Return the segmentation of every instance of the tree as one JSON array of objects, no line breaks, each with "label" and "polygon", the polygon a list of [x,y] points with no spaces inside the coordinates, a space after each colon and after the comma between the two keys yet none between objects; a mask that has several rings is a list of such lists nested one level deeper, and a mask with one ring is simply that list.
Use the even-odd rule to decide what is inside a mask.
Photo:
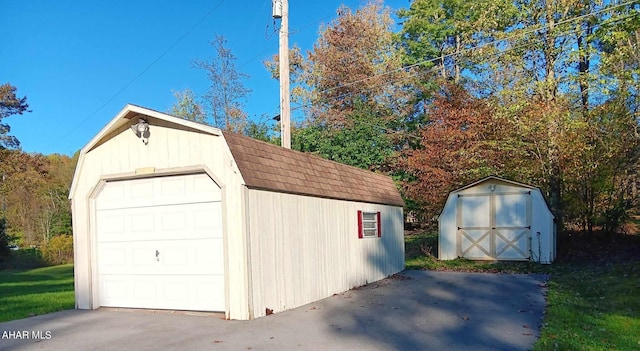
[{"label": "tree", "polygon": [[236,58],[233,54],[230,49],[226,47],[227,41],[223,36],[216,35],[213,41],[210,42],[216,52],[216,56],[208,60],[196,60],[193,66],[205,70],[211,83],[211,86],[205,97],[206,102],[209,106],[208,114],[213,120],[214,126],[238,132],[243,130],[246,122],[247,116],[243,109],[243,101],[252,91],[245,87],[242,80],[248,78],[248,75],[239,71],[236,67]]},{"label": "tree", "polygon": [[0,149],[5,148],[20,148],[20,143],[16,137],[9,135],[10,129],[10,125],[1,123],[4,118],[9,116],[18,114],[21,115],[25,112],[30,112],[28,109],[28,105],[26,96],[20,98],[16,96],[17,88],[9,83],[6,83],[0,86]]},{"label": "tree", "polygon": [[173,92],[176,101],[170,109],[168,113],[174,116],[180,117],[197,123],[208,124],[206,116],[201,105],[197,102],[193,92],[189,89],[185,89],[184,91],[177,91]]},{"label": "tree", "polygon": [[397,14],[402,21],[402,28],[399,34],[399,44],[403,50],[405,64],[429,70],[434,67],[439,79],[451,79],[456,83],[461,83],[465,70],[473,70],[479,55],[478,50],[470,50],[495,38],[496,34],[510,25],[511,19],[515,14],[515,9],[512,1],[504,0],[478,0],[474,1],[456,0],[416,0],[411,2],[409,9],[400,9]]},{"label": "tree", "polygon": [[326,123],[330,127],[339,128],[350,125],[347,118],[355,109],[357,104],[363,104],[379,118],[396,119],[404,112],[409,98],[403,84],[408,78],[408,74],[402,68],[401,57],[395,46],[391,29],[393,23],[389,9],[381,6],[379,2],[371,2],[354,12],[345,6],[339,7],[337,18],[327,25],[322,27],[320,36],[312,51],[308,53],[307,63],[303,66],[306,70],[302,78],[309,89],[309,111],[311,122],[318,124]]},{"label": "tree", "polygon": [[351,124],[349,128],[334,129],[322,124],[314,125],[294,130],[293,143],[293,148],[301,151],[314,153],[324,158],[365,169],[379,169],[394,153],[394,146],[391,138],[386,134],[387,126],[382,118],[372,118],[376,113],[368,109],[368,106],[362,103],[356,103],[354,111],[347,117]]},{"label": "tree", "polygon": [[450,191],[468,182],[493,174],[502,174],[504,161],[492,144],[496,137],[494,115],[492,109],[485,101],[472,97],[461,86],[451,83],[443,83],[443,87],[434,100],[428,112],[428,122],[420,131],[420,148],[404,150],[406,161],[404,168],[412,175],[404,185],[406,194],[421,204],[427,218],[435,218]]}]

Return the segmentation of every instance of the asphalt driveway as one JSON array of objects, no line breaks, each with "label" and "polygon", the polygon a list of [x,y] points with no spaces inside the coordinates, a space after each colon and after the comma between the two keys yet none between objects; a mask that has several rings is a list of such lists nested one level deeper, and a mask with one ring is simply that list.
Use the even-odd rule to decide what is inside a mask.
[{"label": "asphalt driveway", "polygon": [[166,311],[102,309],[91,311],[70,310],[0,324],[0,350],[270,350],[529,350],[538,337],[545,304],[544,296],[546,277],[538,275],[523,275],[418,271],[405,271],[393,277],[285,312],[249,321],[227,321],[215,314]]}]

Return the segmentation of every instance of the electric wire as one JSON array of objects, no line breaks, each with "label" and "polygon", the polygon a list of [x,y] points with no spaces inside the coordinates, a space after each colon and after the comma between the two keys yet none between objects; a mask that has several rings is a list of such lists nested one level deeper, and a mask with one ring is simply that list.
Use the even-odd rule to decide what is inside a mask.
[{"label": "electric wire", "polygon": [[[404,71],[411,77],[418,74],[422,74],[425,72],[419,72],[411,73],[410,70],[427,64],[462,55],[494,45],[546,29],[550,25],[543,25],[536,28],[524,29],[506,37],[493,40],[478,46],[463,49],[458,52],[451,53],[435,58],[420,61],[416,63],[396,69],[387,71],[364,78],[342,84],[338,86],[324,89],[315,94],[325,94],[337,89],[348,87],[354,85],[376,78]],[[630,5],[639,2],[636,0],[601,9],[587,14],[574,17],[561,21],[555,23],[556,26],[580,20],[603,12],[607,12],[619,7]],[[365,86],[358,90],[354,90],[350,92],[332,97],[330,99],[340,99],[353,94],[361,93],[371,88],[373,86]],[[517,49],[534,46],[536,43],[530,43],[502,50],[493,54],[495,56],[500,56],[507,52]],[[307,103],[294,107],[292,111],[307,107],[312,107],[314,103]],[[561,32],[559,36],[564,36],[573,32],[577,31],[577,29],[574,29]],[[384,84],[387,84],[406,79],[405,76],[395,80],[390,80]],[[628,15],[619,20],[623,20],[634,15]],[[432,70],[437,69],[435,66],[429,69]]]},{"label": "electric wire", "polygon": [[85,123],[99,112],[140,78],[173,49],[185,38],[199,26],[212,14],[221,6],[224,0],[221,0],[199,20],[183,34],[177,39],[165,50],[150,63],[145,68],[102,104],[97,109],[82,120],[61,137],[44,149],[49,150],[54,146],[60,143],[60,142],[68,137]]},{"label": "electric wire", "polygon": [[[502,41],[515,39],[531,33],[545,29],[546,25],[541,27],[529,30],[489,42],[477,47],[467,48],[463,52],[453,53],[443,56],[446,57],[452,57],[462,55],[473,50],[478,50]],[[333,90],[365,81],[373,78],[399,72],[407,68],[414,68],[424,64],[442,60],[442,57],[426,60],[398,69],[385,72],[378,75],[372,76],[337,87],[322,90],[321,93],[329,92]],[[629,2],[612,7],[607,8],[587,14],[575,17],[562,21],[556,23],[556,25],[564,24],[579,20],[589,16],[592,16],[619,7],[637,3],[637,1],[629,1]],[[363,93],[371,88],[371,86],[363,86],[362,88],[328,98],[331,100],[339,100],[354,94]],[[495,56],[499,56],[511,51],[527,48],[536,45],[535,43],[527,43],[521,45],[507,48],[493,54]],[[398,131],[378,125],[373,124],[363,121],[357,121],[359,123],[371,126],[390,134],[398,133]],[[407,76],[385,82],[387,84],[397,82],[412,77],[417,74],[423,74],[426,72],[423,71],[419,72],[411,73]],[[579,31],[579,28],[574,28],[557,33],[558,37],[566,36]],[[292,112],[299,109],[313,107],[315,103],[307,103],[292,108]],[[613,23],[621,22],[637,14],[629,14],[616,19]],[[439,67],[430,67],[427,72],[434,72],[440,69]]]}]

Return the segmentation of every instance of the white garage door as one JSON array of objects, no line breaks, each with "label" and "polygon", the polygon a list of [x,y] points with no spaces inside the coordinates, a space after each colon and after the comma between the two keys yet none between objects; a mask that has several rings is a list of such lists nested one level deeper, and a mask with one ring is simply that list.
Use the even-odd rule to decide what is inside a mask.
[{"label": "white garage door", "polygon": [[531,203],[530,192],[522,192],[458,195],[458,216],[457,220],[458,226],[458,256],[470,259],[491,260],[528,260],[530,256]]},{"label": "white garage door", "polygon": [[221,199],[220,189],[206,174],[198,174],[108,182],[96,200],[97,255],[100,306],[140,308],[215,311],[225,311]]}]

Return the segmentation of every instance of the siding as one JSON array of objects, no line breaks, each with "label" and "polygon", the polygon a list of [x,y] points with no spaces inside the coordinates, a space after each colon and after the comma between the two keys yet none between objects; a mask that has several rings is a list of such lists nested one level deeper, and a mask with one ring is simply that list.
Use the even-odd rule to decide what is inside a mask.
[{"label": "siding", "polygon": [[[385,278],[404,269],[404,248],[402,207],[336,200],[249,189],[248,198],[253,305],[254,317],[264,316],[266,308],[279,312],[325,298],[337,293]],[[358,239],[357,210],[380,211],[382,216],[382,237]]]}]

